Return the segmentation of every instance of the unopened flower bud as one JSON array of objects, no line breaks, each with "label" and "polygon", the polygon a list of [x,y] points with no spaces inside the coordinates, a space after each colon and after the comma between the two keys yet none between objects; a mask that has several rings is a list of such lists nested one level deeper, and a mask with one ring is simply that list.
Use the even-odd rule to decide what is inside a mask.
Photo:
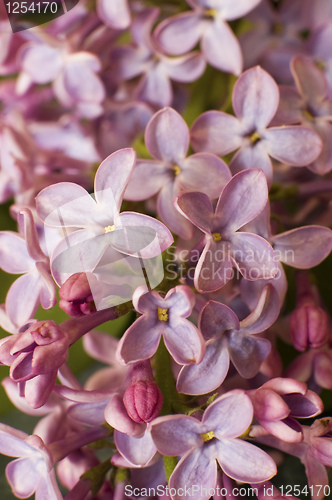
[{"label": "unopened flower bud", "polygon": [[290,331],[293,344],[296,349],[300,351],[304,351],[308,348],[319,348],[327,342],[328,334],[328,318],[326,312],[321,308],[313,304],[304,304],[293,311],[290,318]]},{"label": "unopened flower bud", "polygon": [[133,421],[137,423],[147,423],[153,420],[159,415],[163,402],[163,396],[157,384],[151,380],[139,380],[128,387],[123,396],[123,402],[128,414]]},{"label": "unopened flower bud", "polygon": [[93,313],[96,311],[96,308],[91,290],[91,285],[96,283],[98,284],[97,278],[91,273],[76,273],[71,276],[68,279],[60,288],[59,293],[61,299],[59,305],[66,313],[72,316],[77,317]]}]

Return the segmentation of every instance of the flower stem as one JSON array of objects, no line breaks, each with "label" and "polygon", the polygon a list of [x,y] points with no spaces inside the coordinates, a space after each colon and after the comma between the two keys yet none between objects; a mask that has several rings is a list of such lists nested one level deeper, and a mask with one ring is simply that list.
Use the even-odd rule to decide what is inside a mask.
[{"label": "flower stem", "polygon": [[[173,413],[175,399],[177,401],[177,392],[174,377],[172,371],[171,358],[164,344],[163,338],[162,337],[156,354],[156,381],[163,395],[163,405],[161,411],[161,415],[168,415]],[[165,470],[167,481],[168,481],[173,471],[177,464],[177,458],[175,457],[163,456]]]}]

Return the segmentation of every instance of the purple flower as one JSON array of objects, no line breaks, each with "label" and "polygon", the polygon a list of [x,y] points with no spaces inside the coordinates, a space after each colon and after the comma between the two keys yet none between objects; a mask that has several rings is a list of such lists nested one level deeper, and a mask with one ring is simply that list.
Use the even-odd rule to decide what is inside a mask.
[{"label": "purple flower", "polygon": [[46,498],[52,500],[62,500],[62,496],[56,482],[52,456],[41,439],[36,435],[31,436],[21,431],[12,428],[4,424],[0,424],[0,452],[5,455],[18,458],[7,465],[6,470],[6,475],[7,479],[10,484],[15,495],[20,498],[27,498],[35,493],[37,498]]},{"label": "purple flower", "polygon": [[215,488],[217,480],[217,461],[224,473],[232,478],[242,482],[258,483],[269,479],[276,474],[276,467],[274,462],[267,454],[257,447],[238,438],[245,432],[250,425],[253,417],[253,408],[249,398],[242,390],[233,390],[220,397],[211,404],[204,413],[202,421],[186,415],[172,415],[160,417],[150,424],[152,437],[159,452],[164,455],[173,456],[183,455],[181,459],[174,470],[169,481],[169,487],[176,489],[177,493],[173,496],[174,500],[181,499],[181,488],[191,488],[195,485],[203,486],[194,498],[198,500],[204,500],[210,497],[209,490]]},{"label": "purple flower", "polygon": [[220,155],[224,155],[239,149],[231,161],[230,166],[231,171],[236,172],[244,169],[259,168],[263,170],[270,185],[273,177],[271,157],[283,163],[296,166],[305,166],[314,161],[322,151],[322,143],[320,137],[312,130],[298,126],[268,127],[278,108],[279,98],[278,86],[268,73],[259,67],[255,67],[244,72],[235,84],[232,99],[235,116],[217,111],[207,111],[197,118],[191,129],[191,141],[195,151],[206,151]]},{"label": "purple flower", "polygon": [[181,116],[171,108],[164,108],[156,113],[148,123],[145,133],[145,142],[148,150],[154,160],[138,160],[125,193],[125,198],[131,200],[142,200],[158,194],[157,205],[158,214],[165,224],[174,232],[184,238],[190,239],[193,234],[193,227],[176,209],[174,205],[175,198],[182,192],[193,191],[202,191],[211,199],[218,198],[222,189],[232,176],[226,164],[216,156],[209,153],[199,153],[185,158],[189,145],[189,129]]},{"label": "purple flower", "polygon": [[46,402],[53,389],[57,375],[58,370],[66,361],[68,354],[68,350],[70,343],[70,336],[59,326],[53,321],[37,321],[24,332],[15,334],[2,340],[0,347],[0,359],[1,363],[10,366],[10,375],[11,379],[20,384],[21,391],[25,396],[28,404],[34,408],[39,408]]},{"label": "purple flower", "polygon": [[[238,19],[246,14],[256,6],[261,0],[226,0],[216,2],[212,0],[187,0],[193,11],[185,12],[165,20],[158,26],[154,34],[156,40],[165,52],[174,55],[184,54],[195,47],[201,40],[201,49],[208,63],[220,70],[238,75],[242,72],[242,53],[237,39],[228,25],[225,21]],[[221,51],[220,47],[225,47]]]},{"label": "purple flower", "polygon": [[102,82],[96,74],[101,70],[101,63],[97,56],[91,53],[82,51],[74,53],[60,41],[54,38],[52,46],[44,43],[31,42],[23,46],[20,53],[22,70],[17,81],[17,94],[25,93],[33,83],[42,84],[53,82],[53,88],[56,95],[63,105],[67,107],[76,107],[79,115],[88,118],[94,118],[103,113],[101,104],[105,97],[105,90]]},{"label": "purple flower", "polygon": [[130,12],[127,0],[112,0],[111,2],[108,0],[97,0],[97,13],[100,19],[108,26],[114,29],[120,30],[121,29],[125,29],[129,26],[131,21],[130,16]]},{"label": "purple flower", "polygon": [[247,392],[253,404],[254,410],[254,415],[258,421],[268,432],[284,441],[291,442],[301,442],[303,439],[302,426],[293,418],[308,418],[313,417],[321,413],[324,409],[322,401],[316,393],[307,389],[305,384],[292,379],[282,378],[275,378],[262,385],[259,389]]},{"label": "purple flower", "polygon": [[0,232],[0,265],[3,270],[12,274],[24,274],[13,283],[8,292],[6,299],[6,311],[9,319],[16,327],[20,327],[26,323],[33,317],[40,303],[44,309],[48,309],[54,306],[56,302],[56,287],[50,275],[49,266],[49,259],[43,252],[40,246],[36,229],[31,211],[28,209],[23,209],[20,213],[19,218],[24,236],[10,231],[4,231]]},{"label": "purple flower", "polygon": [[184,366],[178,375],[177,388],[180,393],[200,395],[210,392],[218,388],[224,380],[227,374],[231,360],[240,375],[245,378],[251,378],[257,374],[262,363],[270,351],[270,343],[267,339],[257,338],[256,334],[264,331],[273,324],[279,313],[280,308],[276,291],[271,285],[267,285],[264,289],[258,302],[252,313],[240,322],[236,314],[226,305],[210,300],[203,309],[199,318],[199,327],[207,343],[205,356],[199,365]]},{"label": "purple flower", "polygon": [[171,81],[181,82],[183,83],[195,81],[203,74],[206,64],[200,53],[196,51],[180,57],[172,58],[168,57],[161,53],[151,36],[151,30],[160,10],[155,8],[153,9],[147,9],[137,14],[132,24],[131,30],[134,43],[133,45],[115,47],[112,53],[112,58],[114,65],[114,72],[120,80],[128,80],[136,77],[142,75],[134,92],[135,97],[156,107],[170,106],[173,101],[173,93]]},{"label": "purple flower", "polygon": [[274,119],[274,123],[283,125],[296,124],[300,124],[310,128],[318,134],[322,140],[323,146],[321,153],[316,160],[308,165],[309,169],[316,173],[323,175],[332,170],[332,147],[329,139],[332,133],[331,117],[332,111],[332,101],[328,94],[328,86],[324,73],[317,67],[315,63],[308,58],[299,55],[294,58],[291,63],[291,70],[298,91],[290,87],[280,87],[280,101],[279,108]]},{"label": "purple flower", "polygon": [[162,335],[166,347],[175,361],[180,364],[198,363],[202,360],[205,350],[204,340],[196,327],[189,321],[185,319],[191,314],[195,301],[195,296],[191,289],[185,286],[177,286],[169,291],[164,298],[155,291],[147,293],[140,286],[135,292],[133,298],[134,308],[143,315],[135,321],[127,330],[118,344],[117,357],[121,363],[132,363],[150,358],[155,354]]},{"label": "purple flower", "polygon": [[92,272],[101,261],[104,266],[127,256],[134,255],[133,260],[139,263],[137,252],[144,258],[156,257],[172,243],[173,239],[168,229],[160,222],[148,216],[132,212],[119,213],[124,192],[135,164],[136,156],[133,149],[123,149],[114,153],[104,160],[98,169],[95,176],[95,199],[93,199],[85,189],[74,183],[58,183],[42,190],[36,198],[37,210],[39,215],[46,224],[55,227],[82,229],[66,235],[53,254],[52,268],[53,274],[58,282],[62,282],[76,272]]},{"label": "purple flower", "polygon": [[274,277],[278,271],[276,266],[274,253],[269,243],[261,237],[254,234],[237,231],[255,217],[263,210],[267,202],[268,193],[265,175],[259,169],[251,169],[236,174],[227,184],[220,195],[215,211],[208,197],[202,193],[185,193],[178,198],[177,203],[180,210],[191,222],[205,233],[206,243],[195,270],[194,284],[199,292],[212,292],[224,286],[232,278],[232,268],[234,264],[244,277],[249,280],[266,279]]}]

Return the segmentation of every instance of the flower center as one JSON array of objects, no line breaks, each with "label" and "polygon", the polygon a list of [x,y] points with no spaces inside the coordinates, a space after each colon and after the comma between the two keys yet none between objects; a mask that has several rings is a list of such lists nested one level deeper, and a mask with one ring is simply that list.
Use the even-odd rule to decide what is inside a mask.
[{"label": "flower center", "polygon": [[206,442],[212,440],[212,439],[216,437],[215,436],[213,431],[209,431],[209,432],[202,434],[201,436],[205,443]]},{"label": "flower center", "polygon": [[205,16],[209,17],[213,17],[213,18],[218,14],[218,10],[216,9],[210,8],[212,9],[206,9],[204,13],[205,15]]},{"label": "flower center", "polygon": [[173,167],[172,165],[172,170],[174,171],[175,175],[179,175],[181,172],[181,170],[179,166],[178,165],[174,165]]},{"label": "flower center", "polygon": [[105,227],[104,228],[104,232],[105,234],[111,232],[113,232],[116,228],[116,226],[114,225],[110,225]]},{"label": "flower center", "polygon": [[261,137],[257,131],[255,131],[249,138],[251,143],[254,145],[255,144],[260,140],[262,139],[262,135]]},{"label": "flower center", "polygon": [[168,309],[164,308],[163,308],[158,307],[158,317],[159,321],[168,321],[169,318],[168,313]]},{"label": "flower center", "polygon": [[309,112],[311,111],[305,110],[304,109],[303,114],[309,121],[313,121],[314,119],[313,115]]},{"label": "flower center", "polygon": [[218,232],[214,232],[216,233],[212,233],[213,238],[215,242],[221,241],[222,238],[220,233]]}]

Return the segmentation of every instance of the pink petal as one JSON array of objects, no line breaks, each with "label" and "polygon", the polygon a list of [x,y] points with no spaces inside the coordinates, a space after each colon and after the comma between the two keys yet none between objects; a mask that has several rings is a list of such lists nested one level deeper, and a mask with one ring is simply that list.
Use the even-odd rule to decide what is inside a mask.
[{"label": "pink petal", "polygon": [[209,344],[207,344],[205,354],[202,361],[197,365],[194,364],[183,366],[178,376],[177,383],[177,389],[179,393],[194,395],[206,394],[217,389],[223,382],[228,372],[229,366],[229,356],[227,348],[224,344],[217,341]]},{"label": "pink petal", "polygon": [[245,123],[249,131],[260,130],[268,125],[277,111],[279,100],[279,95],[278,86],[270,75],[260,67],[257,66],[244,72],[235,84],[233,92],[233,108],[236,116]]},{"label": "pink petal", "polygon": [[132,437],[128,435],[115,430],[114,433],[114,441],[118,450],[125,459],[131,464],[135,466],[139,466],[143,467],[147,465],[153,457],[157,451],[153,441],[150,433],[146,431],[142,437],[138,438]]},{"label": "pink petal", "polygon": [[164,108],[157,112],[151,119],[146,127],[145,136],[145,140],[146,146],[153,157],[161,161],[175,162],[175,164],[185,158],[189,145],[189,132],[188,127],[181,115],[171,108]]},{"label": "pink petal", "polygon": [[190,133],[192,146],[195,151],[202,151],[212,153],[219,155],[225,155],[235,150],[243,144],[243,136],[246,132],[246,131],[242,123],[235,117],[222,112],[212,110],[214,111],[208,111],[200,115],[192,125]]},{"label": "pink petal", "polygon": [[150,427],[151,435],[158,450],[162,455],[173,456],[181,455],[202,442],[200,435],[202,431],[201,423],[196,419],[190,416],[184,415],[167,415],[169,416],[160,417],[151,422]]},{"label": "pink petal", "polygon": [[246,14],[252,10],[259,4],[261,0],[237,0],[235,3],[234,0],[223,0],[220,4],[220,12],[223,18],[227,20],[233,20],[242,17]]},{"label": "pink petal", "polygon": [[114,219],[115,214],[120,211],[120,208],[124,193],[135,165],[136,157],[136,152],[130,148],[125,148],[115,152],[106,158],[101,164],[96,172],[94,184],[96,200],[99,208],[103,210],[103,214],[106,218],[108,212],[110,222]]},{"label": "pink petal", "polygon": [[305,226],[282,233],[271,238],[274,245],[274,250],[282,262],[294,267],[301,269],[306,269],[314,267],[324,260],[330,253],[332,249],[332,232],[328,227],[314,226]]},{"label": "pink petal", "polygon": [[34,317],[39,305],[39,298],[42,282],[38,272],[31,272],[19,277],[11,286],[7,294],[6,301],[6,309],[8,316],[12,323],[19,327],[24,325],[30,319]]},{"label": "pink petal", "polygon": [[173,321],[171,317],[169,324],[169,327],[165,328],[163,335],[165,345],[173,358],[177,363],[182,365],[192,363],[198,364],[203,358],[205,351],[205,343],[199,331],[192,323],[185,319],[177,318]]},{"label": "pink petal", "polygon": [[213,223],[214,219],[214,215],[212,205],[207,195],[202,193],[196,192],[190,193],[185,193],[179,196],[176,202],[176,206],[179,208],[181,213],[200,229],[208,234],[212,228]]},{"label": "pink petal", "polygon": [[217,290],[222,287],[232,278],[233,270],[233,264],[229,254],[228,245],[221,241],[217,243],[211,238],[210,238],[202,253],[195,270],[194,282],[196,289],[202,293],[208,293]]},{"label": "pink petal", "polygon": [[126,200],[138,201],[148,199],[156,194],[168,183],[173,172],[171,170],[167,164],[154,160],[137,160],[136,165],[134,169],[128,185],[127,185],[124,196]]},{"label": "pink petal", "polygon": [[218,443],[217,454],[216,458],[224,472],[229,476],[234,479],[242,482],[257,483],[268,480],[278,472],[274,461],[263,451],[257,447],[247,442],[237,439],[225,439]]},{"label": "pink petal", "polygon": [[205,60],[200,52],[195,51],[185,55],[174,58],[168,58],[165,56],[161,59],[163,68],[165,72],[171,80],[178,82],[186,83],[195,81],[202,76],[205,70],[206,66]]},{"label": "pink petal", "polygon": [[117,358],[120,363],[126,364],[151,358],[158,348],[161,334],[160,328],[157,329],[156,320],[154,319],[149,319],[142,316],[135,321],[126,331],[122,338],[120,339],[117,350]]},{"label": "pink petal", "polygon": [[240,390],[232,390],[216,399],[206,410],[201,423],[208,429],[213,431],[217,439],[223,442],[225,438],[229,439],[241,435],[247,430],[251,423],[253,418],[253,407],[250,399],[244,391]]},{"label": "pink petal", "polygon": [[[207,500],[210,498],[209,491],[215,488],[217,480],[217,466],[216,462],[211,456],[211,450],[204,447],[205,448],[198,448],[186,454],[180,461],[174,470],[169,481],[169,489],[174,488],[175,495],[173,496],[174,500],[181,500],[183,497],[179,494],[185,490],[185,487],[192,489],[195,493],[194,500]],[[195,485],[198,490],[194,490]]]},{"label": "pink petal", "polygon": [[218,222],[220,229],[228,233],[236,231],[257,216],[264,208],[266,204],[268,196],[268,190],[265,176],[261,170],[255,169],[250,169],[238,173],[233,177],[225,187],[219,199],[216,209],[216,215],[218,218]]},{"label": "pink petal", "polygon": [[264,132],[264,138],[266,142],[267,151],[269,155],[281,162],[289,165],[300,166],[308,165],[318,157],[322,150],[322,142],[319,136],[312,130],[298,126],[273,127]]},{"label": "pink petal", "polygon": [[66,182],[61,182],[47,187],[40,192],[36,198],[36,204],[39,217],[48,225],[58,227],[88,227],[96,224],[94,215],[97,209],[96,203],[86,190],[77,184]]},{"label": "pink petal", "polygon": [[183,161],[181,165],[181,170],[182,170],[176,179],[184,191],[198,191],[206,194],[211,200],[219,197],[222,190],[227,183],[231,178],[231,174],[228,167],[225,162],[215,155],[208,153],[197,153],[190,156]]},{"label": "pink petal", "polygon": [[130,24],[130,11],[126,0],[112,0],[112,3],[108,0],[98,0],[97,5],[97,13],[101,20],[108,26],[115,29],[123,29],[127,28]]},{"label": "pink petal", "polygon": [[[238,76],[242,72],[243,61],[241,49],[238,40],[228,25],[220,19],[217,19],[209,25],[208,29],[204,32],[201,44],[202,51],[206,59],[210,65],[222,71],[234,74]],[[227,50],[220,50],[220,47],[227,47]]]},{"label": "pink petal", "polygon": [[19,234],[9,231],[0,231],[0,267],[6,272],[12,274],[19,274],[26,273],[33,269],[34,265],[33,260],[28,253],[25,241]]},{"label": "pink petal", "polygon": [[174,205],[178,192],[176,184],[172,181],[168,181],[163,187],[160,192],[157,201],[157,208],[158,214],[162,220],[171,231],[185,239],[191,239],[193,235],[193,225],[186,219],[184,215],[179,212]]},{"label": "pink petal", "polygon": [[164,20],[158,25],[154,33],[154,37],[163,50],[167,53],[173,55],[180,55],[188,52],[196,46],[202,34],[204,27],[201,14],[197,12],[184,12],[184,13]]},{"label": "pink petal", "polygon": [[123,403],[121,395],[116,394],[108,403],[105,409],[105,418],[108,424],[112,426],[116,430],[134,437],[140,437],[143,435],[146,428],[146,424],[139,424],[133,421],[128,415]]}]

